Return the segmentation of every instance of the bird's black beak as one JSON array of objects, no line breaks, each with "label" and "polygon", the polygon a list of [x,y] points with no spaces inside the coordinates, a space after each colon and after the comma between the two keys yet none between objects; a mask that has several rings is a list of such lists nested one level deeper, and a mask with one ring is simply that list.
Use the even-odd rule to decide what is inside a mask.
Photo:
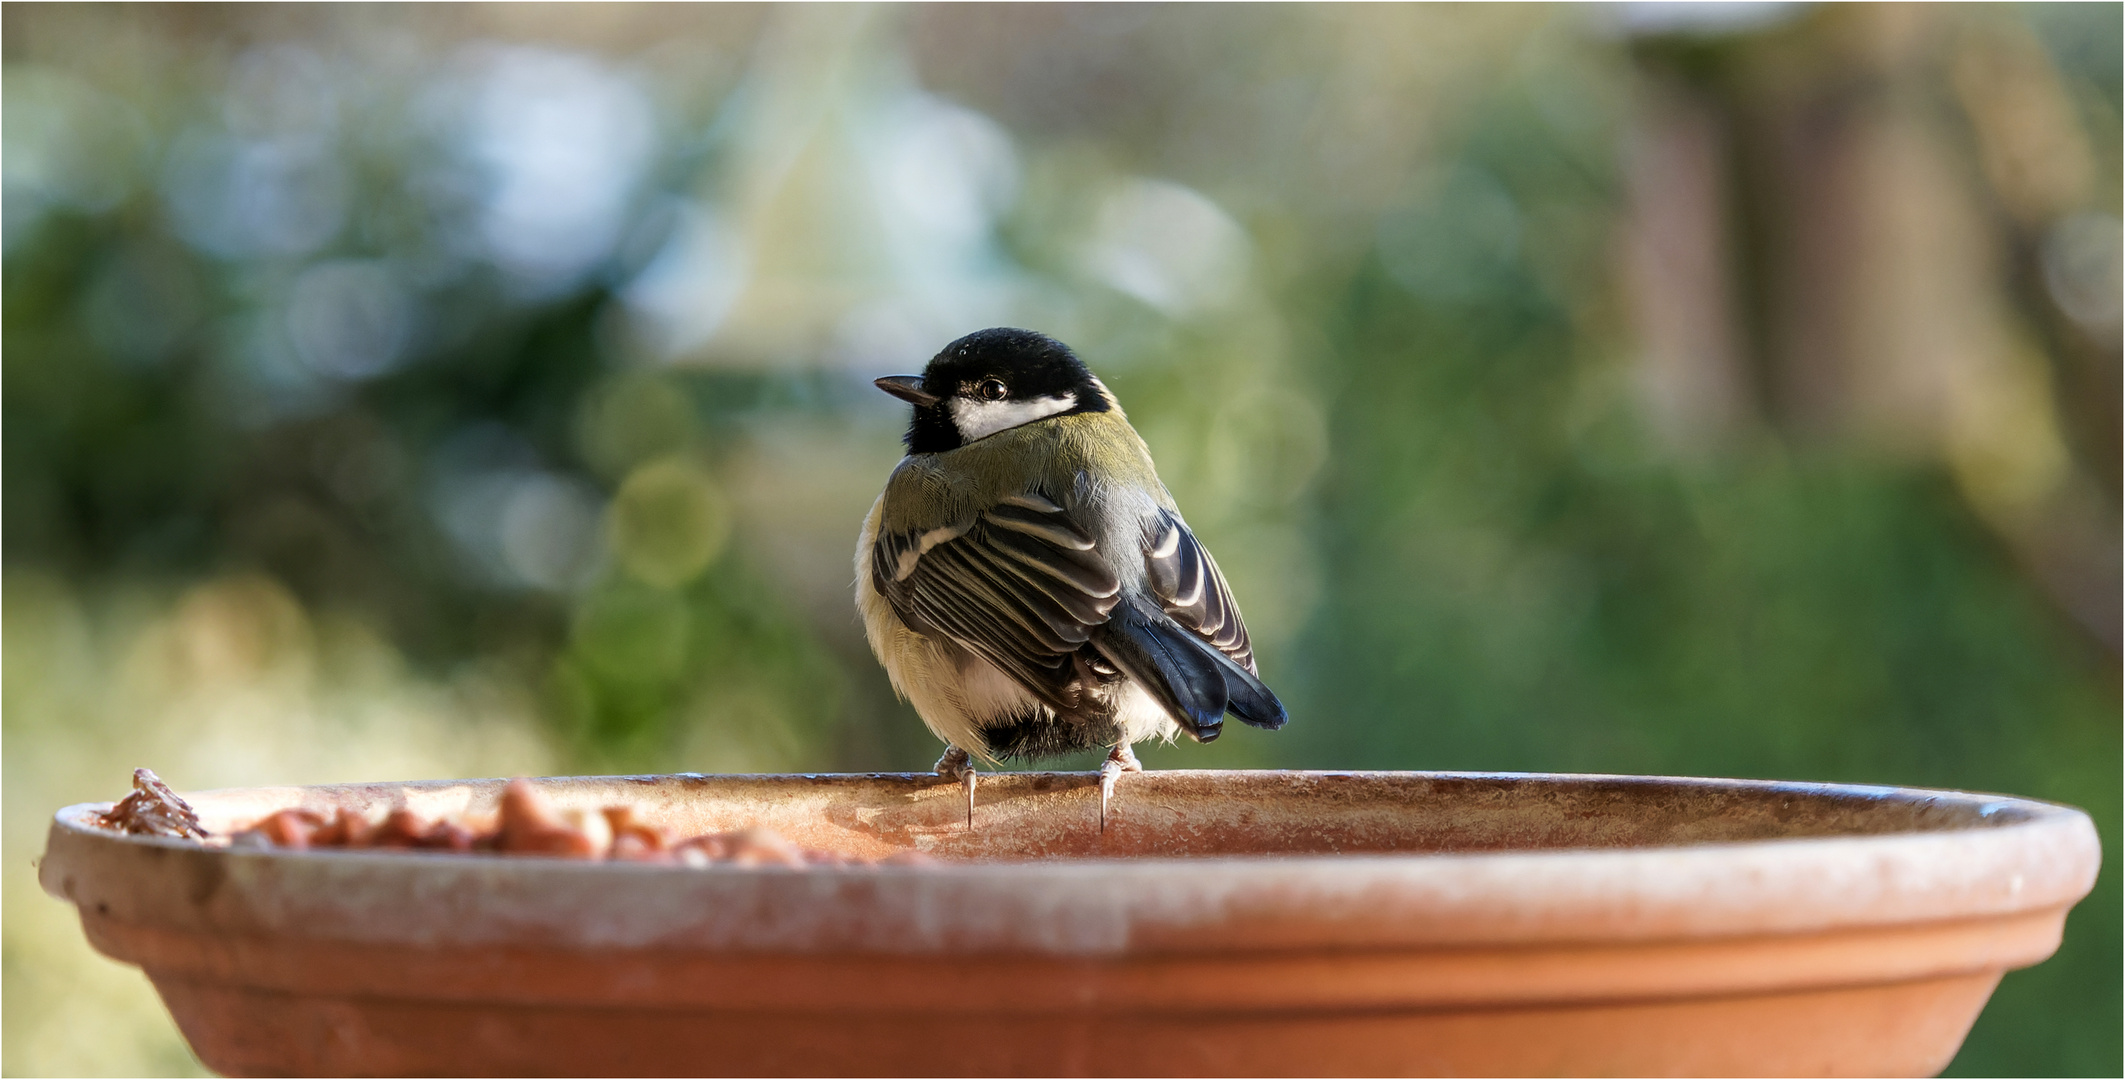
[{"label": "bird's black beak", "polygon": [[880,389],[894,396],[919,407],[935,405],[940,399],[938,395],[930,393],[923,389],[921,376],[904,376],[883,377],[875,380],[874,384]]}]

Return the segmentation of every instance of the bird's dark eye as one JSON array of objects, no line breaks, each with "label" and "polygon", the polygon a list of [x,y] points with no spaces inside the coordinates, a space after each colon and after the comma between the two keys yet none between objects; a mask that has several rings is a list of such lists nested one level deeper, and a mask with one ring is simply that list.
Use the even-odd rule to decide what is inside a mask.
[{"label": "bird's dark eye", "polygon": [[975,388],[977,396],[984,400],[991,401],[999,401],[1008,396],[1008,389],[1002,381],[992,378],[981,381]]}]

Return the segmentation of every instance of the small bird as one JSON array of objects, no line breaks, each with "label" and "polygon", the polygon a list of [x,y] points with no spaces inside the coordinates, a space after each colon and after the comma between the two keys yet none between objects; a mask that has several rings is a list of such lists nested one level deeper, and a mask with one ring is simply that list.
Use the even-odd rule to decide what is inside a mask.
[{"label": "small bird", "polygon": [[864,522],[855,559],[857,600],[870,644],[900,694],[947,747],[935,770],[962,781],[972,828],[977,758],[990,764],[1109,747],[1101,775],[1101,830],[1120,774],[1140,770],[1133,743],[1185,733],[1200,743],[1218,738],[1226,712],[1253,726],[1277,730],[1287,719],[1283,706],[1258,676],[1250,639],[1226,582],[1159,479],[1147,448],[1112,395],[1068,347],[1035,331],[996,327],[955,340],[931,359],[922,375],[880,377],[875,385],[914,406],[903,457]]}]

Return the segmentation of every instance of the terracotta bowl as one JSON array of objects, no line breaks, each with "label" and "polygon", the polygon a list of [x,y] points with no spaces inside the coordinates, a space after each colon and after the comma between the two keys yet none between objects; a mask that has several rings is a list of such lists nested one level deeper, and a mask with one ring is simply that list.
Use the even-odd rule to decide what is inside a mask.
[{"label": "terracotta bowl", "polygon": [[[59,811],[39,873],[46,891],[76,904],[96,949],[144,968],[202,1061],[225,1074],[1348,1074],[1927,1075],[1947,1065],[2002,973],[2052,955],[2068,909],[2092,887],[2100,854],[2091,821],[2076,809],[2013,798],[1917,789],[1607,776],[1161,771],[1123,777],[1107,832],[1098,831],[1095,780],[1087,774],[990,774],[970,832],[959,786],[928,775],[583,777],[539,782],[560,806],[626,804],[684,834],[763,824],[804,845],[865,857],[920,849],[942,865],[847,869],[693,868],[492,856],[228,849],[114,834],[89,823],[103,803]],[[283,807],[410,808],[426,816],[491,811],[499,780],[230,790],[190,796],[208,828],[221,833]]]}]

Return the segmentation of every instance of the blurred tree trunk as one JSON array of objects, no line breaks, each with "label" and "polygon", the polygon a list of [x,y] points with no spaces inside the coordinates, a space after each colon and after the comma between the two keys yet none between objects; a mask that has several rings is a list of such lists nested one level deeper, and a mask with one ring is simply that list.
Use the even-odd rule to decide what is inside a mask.
[{"label": "blurred tree trunk", "polygon": [[2120,648],[2118,179],[2114,141],[2098,149],[2071,93],[2040,44],[2011,12],[1919,5],[1828,7],[1762,32],[1720,38],[1658,35],[1638,43],[1642,104],[1625,151],[1630,207],[1622,247],[1641,343],[1640,384],[1657,427],[1685,452],[1704,452],[1766,424],[1796,448],[1831,442],[1943,465],[1971,506],[2050,599],[2114,653]]}]

